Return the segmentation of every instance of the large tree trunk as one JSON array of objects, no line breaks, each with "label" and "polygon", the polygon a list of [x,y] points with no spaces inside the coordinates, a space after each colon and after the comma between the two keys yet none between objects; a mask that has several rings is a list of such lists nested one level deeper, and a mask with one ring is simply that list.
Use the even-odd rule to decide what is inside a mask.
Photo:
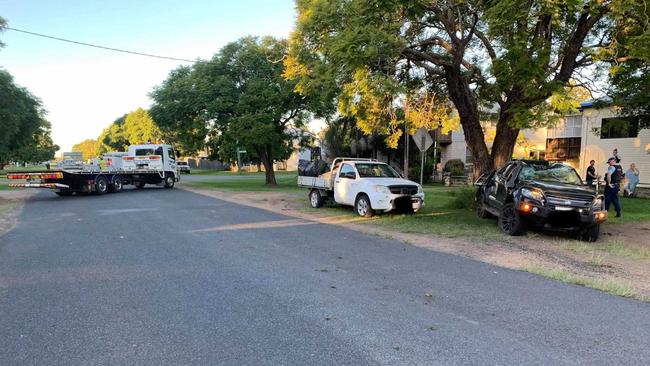
[{"label": "large tree trunk", "polygon": [[460,70],[453,67],[447,67],[445,70],[445,76],[449,90],[450,98],[457,109],[467,145],[474,160],[474,175],[476,176],[491,171],[494,167],[493,162],[491,158],[485,141],[485,137],[480,122],[478,110],[476,102],[471,90],[465,78],[461,75]]},{"label": "large tree trunk", "polygon": [[511,160],[516,142],[520,129],[511,127],[510,123],[513,117],[508,109],[508,105],[502,105],[497,125],[495,137],[491,151],[491,156],[495,168],[498,168],[504,165],[507,161]]},{"label": "large tree trunk", "polygon": [[273,161],[270,157],[272,156],[272,151],[270,147],[266,148],[259,154],[261,162],[264,166],[265,170],[265,184],[275,186],[277,184],[274,172]]}]

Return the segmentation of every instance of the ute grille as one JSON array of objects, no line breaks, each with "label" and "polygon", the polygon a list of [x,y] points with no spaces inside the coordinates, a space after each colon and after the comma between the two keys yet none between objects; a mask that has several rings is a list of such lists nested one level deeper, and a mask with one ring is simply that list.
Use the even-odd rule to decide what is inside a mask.
[{"label": "ute grille", "polygon": [[389,189],[392,194],[396,194],[413,195],[417,194],[418,190],[417,186],[409,185],[396,185],[392,186],[389,186]]}]

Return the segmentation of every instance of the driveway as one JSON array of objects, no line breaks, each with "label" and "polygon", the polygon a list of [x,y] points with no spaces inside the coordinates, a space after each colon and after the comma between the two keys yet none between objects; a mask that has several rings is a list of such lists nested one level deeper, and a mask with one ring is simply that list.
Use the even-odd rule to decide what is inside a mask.
[{"label": "driveway", "polygon": [[650,357],[650,305],[547,279],[340,228],[276,214],[183,191],[153,188],[106,195],[61,198],[44,191],[27,201],[16,228],[0,239],[0,365],[450,365],[579,365],[645,365]]}]

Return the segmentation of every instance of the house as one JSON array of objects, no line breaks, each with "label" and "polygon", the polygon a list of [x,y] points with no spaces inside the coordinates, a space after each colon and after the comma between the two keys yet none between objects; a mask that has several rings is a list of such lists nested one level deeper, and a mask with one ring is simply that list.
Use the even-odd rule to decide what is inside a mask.
[{"label": "house", "polygon": [[614,149],[618,150],[619,155],[622,159],[621,164],[625,172],[629,167],[630,163],[635,163],[640,172],[640,183],[650,183],[650,128],[642,128],[640,116],[618,116],[614,106],[599,107],[594,101],[588,101],[581,104],[580,113],[566,116],[553,128],[548,130],[546,142],[546,159],[550,161],[561,161],[573,166],[584,177],[586,170],[589,165],[590,160],[595,160],[598,174],[603,175],[606,168],[606,160],[611,156]]}]

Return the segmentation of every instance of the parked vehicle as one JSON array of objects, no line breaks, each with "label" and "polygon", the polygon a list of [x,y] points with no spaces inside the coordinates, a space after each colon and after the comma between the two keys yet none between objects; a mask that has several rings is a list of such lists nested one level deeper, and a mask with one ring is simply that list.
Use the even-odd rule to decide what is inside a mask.
[{"label": "parked vehicle", "polygon": [[606,220],[608,214],[604,209],[604,199],[591,188],[585,185],[576,171],[568,165],[543,161],[527,161],[520,160],[508,162],[498,170],[480,177],[477,182],[478,188],[475,199],[477,213],[482,219],[495,215],[498,219],[498,226],[505,233],[511,235],[520,235],[525,233],[528,227],[572,231],[581,239],[587,241],[597,241],[600,231],[600,224]]},{"label": "parked vehicle", "polygon": [[89,193],[104,194],[108,192],[120,192],[124,185],[133,185],[138,188],[142,188],[147,184],[163,184],[165,188],[171,189],[180,178],[176,163],[176,155],[171,145],[157,144],[131,145],[126,153],[108,153],[104,155],[103,164],[63,164],[55,170],[48,170],[40,172],[20,173],[7,173],[7,178],[11,180],[25,180],[25,183],[11,183],[11,187],[36,188],[44,188],[53,189],[58,196],[69,196],[75,193]]},{"label": "parked vehicle", "polygon": [[404,179],[391,167],[387,164],[369,159],[343,158],[337,158],[332,162],[332,170],[316,177],[312,176],[298,176],[298,186],[310,189],[309,198],[311,206],[315,208],[321,207],[324,202],[329,200],[339,204],[353,206],[358,215],[364,217],[371,217],[377,212],[387,212],[398,209],[403,209],[415,212],[419,211],[424,205],[424,194],[421,186],[413,181]]},{"label": "parked vehicle", "polygon": [[183,173],[191,174],[191,170],[189,165],[187,162],[179,161],[177,162],[177,166],[180,172]]}]

